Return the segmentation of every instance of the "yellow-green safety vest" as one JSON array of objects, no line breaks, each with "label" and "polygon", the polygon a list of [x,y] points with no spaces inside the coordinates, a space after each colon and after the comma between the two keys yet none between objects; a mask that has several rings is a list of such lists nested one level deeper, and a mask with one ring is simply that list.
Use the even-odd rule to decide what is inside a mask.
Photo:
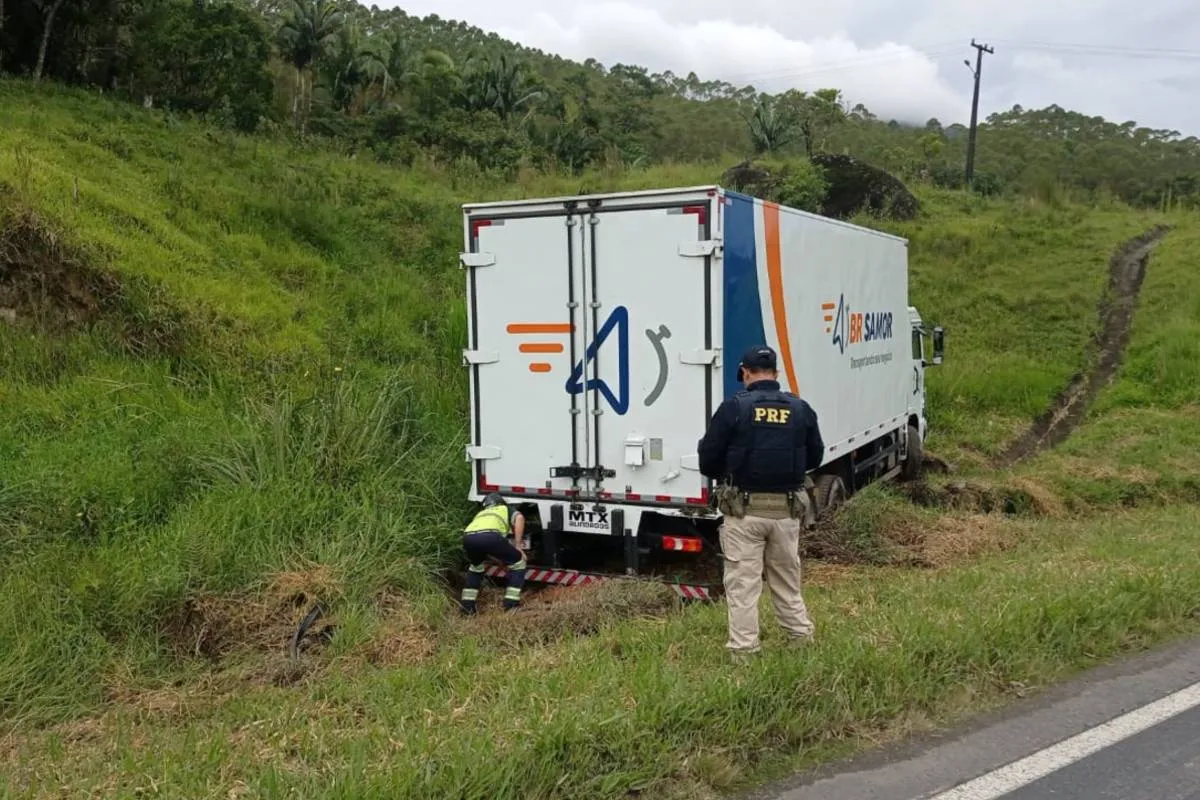
[{"label": "yellow-green safety vest", "polygon": [[507,507],[501,505],[484,509],[478,513],[465,529],[467,533],[486,531],[494,531],[507,535],[509,531],[509,511]]}]

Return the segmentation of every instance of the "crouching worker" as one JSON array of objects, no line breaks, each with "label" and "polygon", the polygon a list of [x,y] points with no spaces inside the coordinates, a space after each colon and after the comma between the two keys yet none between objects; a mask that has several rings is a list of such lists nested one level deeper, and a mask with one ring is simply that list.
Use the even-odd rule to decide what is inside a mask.
[{"label": "crouching worker", "polygon": [[[499,494],[493,493],[486,496],[482,502],[483,508],[468,525],[464,531],[463,546],[469,561],[468,575],[461,597],[460,607],[463,614],[476,614],[479,591],[483,581],[486,562],[490,556],[504,563],[507,569],[506,587],[503,604],[506,610],[512,610],[519,605],[526,570],[524,532],[524,517],[518,510],[509,508],[505,499]],[[516,541],[510,542],[507,538],[511,532]]]}]

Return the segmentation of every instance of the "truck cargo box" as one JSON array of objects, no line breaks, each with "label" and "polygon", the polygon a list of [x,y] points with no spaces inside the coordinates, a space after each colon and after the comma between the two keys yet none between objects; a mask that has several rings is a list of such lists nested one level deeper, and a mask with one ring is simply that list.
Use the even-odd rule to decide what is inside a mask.
[{"label": "truck cargo box", "polygon": [[817,412],[826,446],[824,460],[810,468],[839,476],[852,492],[864,461],[878,473],[897,471],[909,451],[909,433],[925,437],[923,324],[909,305],[907,243],[901,238],[710,186],[692,188],[464,205],[468,332],[464,361],[470,371],[472,499],[494,490],[537,508],[544,526],[554,513],[564,532],[614,534],[610,511],[620,508],[623,526],[638,534],[642,517],[713,518],[710,482],[698,472],[697,444],[719,402],[740,390],[737,360],[748,347],[764,343],[778,351],[781,386],[807,400]]}]

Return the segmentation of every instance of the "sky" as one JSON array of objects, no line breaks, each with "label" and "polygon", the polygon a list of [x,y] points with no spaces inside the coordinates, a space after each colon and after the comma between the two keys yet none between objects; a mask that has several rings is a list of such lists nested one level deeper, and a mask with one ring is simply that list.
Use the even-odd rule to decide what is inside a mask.
[{"label": "sky", "polygon": [[1013,107],[1040,108],[1053,104],[1092,115],[1200,136],[1200,17],[1190,0],[847,0],[643,0],[639,3],[607,0],[373,0],[382,7],[400,7],[410,14],[461,20],[520,43],[580,61],[593,58],[606,65],[625,63],[731,82],[764,90],[839,88],[851,105],[861,102],[879,117],[921,123],[936,116],[944,125],[969,122],[973,77],[964,60],[976,61],[972,38],[996,51],[984,56],[979,118]]}]

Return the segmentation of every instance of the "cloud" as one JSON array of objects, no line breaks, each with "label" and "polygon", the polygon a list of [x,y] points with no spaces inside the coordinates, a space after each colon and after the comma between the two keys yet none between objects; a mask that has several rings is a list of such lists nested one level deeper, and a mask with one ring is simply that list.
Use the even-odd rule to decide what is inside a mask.
[{"label": "cloud", "polygon": [[939,77],[937,65],[924,52],[892,42],[865,49],[842,35],[831,35],[804,41],[790,38],[769,26],[710,19],[687,23],[670,22],[657,10],[620,1],[581,5],[561,13],[565,20],[546,12],[534,13],[518,27],[504,26],[497,33],[533,47],[583,58],[591,55],[606,63],[621,62],[643,65],[654,71],[670,70],[681,76],[693,71],[703,78],[716,78],[771,91],[792,87],[810,90],[836,85],[851,103],[862,102],[879,115],[923,122],[931,115],[953,116],[960,113],[964,100]]},{"label": "cloud", "polygon": [[[835,3],[807,0],[610,0],[588,3],[553,0],[382,0],[385,5],[399,4],[410,13],[460,19],[526,45],[581,61],[592,57],[608,65],[619,62],[724,81],[769,90],[839,87],[850,104],[861,102],[881,117],[920,122],[936,115],[944,124],[969,119],[972,79],[962,60],[975,54],[968,45],[973,36],[995,45],[995,54],[985,57],[980,117],[1018,104],[1030,108],[1055,104],[1085,113],[1200,134],[1200,105],[1192,100],[1200,73],[1200,57],[1150,58],[1152,48],[1196,49],[1200,34],[1200,15],[1177,0],[1054,0],[977,0],[966,5],[959,0],[841,0]],[[1036,45],[1047,42],[1078,42],[1109,47],[1103,54]],[[1141,55],[1119,52],[1113,48],[1139,48]]]},{"label": "cloud", "polygon": [[[1012,77],[1005,93],[1016,98],[1014,88],[1019,87],[1021,100],[1012,100],[1028,108],[1039,108],[1054,104],[1091,115],[1100,116],[1117,123],[1134,120],[1145,126],[1185,127],[1184,134],[1197,131],[1199,119],[1195,111],[1174,115],[1163,112],[1173,106],[1180,109],[1189,108],[1189,95],[1194,92],[1198,78],[1193,70],[1190,81],[1184,76],[1166,74],[1157,80],[1144,79],[1139,75],[1132,81],[1126,62],[1077,60],[1072,63],[1062,56],[1040,53],[1018,53],[1012,60]],[[1193,92],[1186,91],[1189,81]],[[1076,103],[1070,103],[1069,98],[1076,98]],[[1081,105],[1078,98],[1087,98]]]}]

